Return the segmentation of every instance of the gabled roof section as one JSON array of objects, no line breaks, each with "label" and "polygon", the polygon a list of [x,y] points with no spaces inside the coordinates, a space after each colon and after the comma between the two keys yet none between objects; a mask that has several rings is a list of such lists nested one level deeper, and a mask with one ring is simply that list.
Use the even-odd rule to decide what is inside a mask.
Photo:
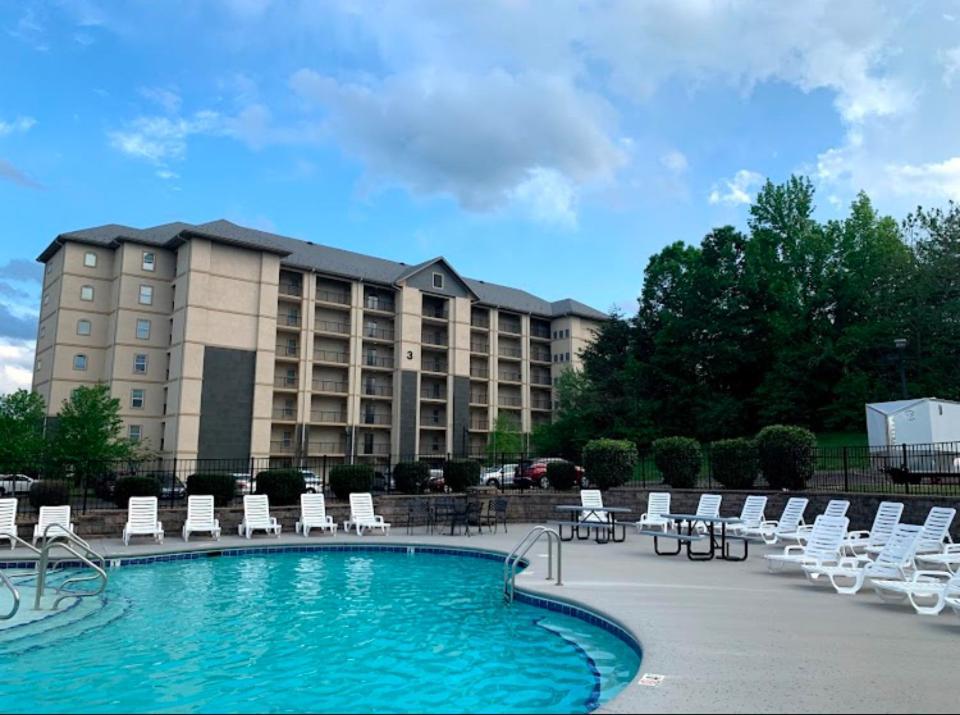
[{"label": "gabled roof section", "polygon": [[463,278],[459,274],[442,256],[440,256],[415,265],[410,266],[400,273],[394,281],[397,284],[403,284],[412,277],[436,265],[442,265],[449,273],[455,277],[458,281],[474,299],[479,299],[479,297],[468,282]]}]

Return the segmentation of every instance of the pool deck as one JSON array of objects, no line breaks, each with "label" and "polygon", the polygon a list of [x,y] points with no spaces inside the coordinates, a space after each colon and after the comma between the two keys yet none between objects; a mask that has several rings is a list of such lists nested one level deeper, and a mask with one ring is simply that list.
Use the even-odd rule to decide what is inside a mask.
[{"label": "pool deck", "polygon": [[[870,588],[856,596],[839,596],[830,588],[808,583],[799,571],[769,574],[762,556],[769,549],[754,546],[748,562],[689,562],[685,556],[657,557],[650,538],[629,534],[625,543],[598,545],[592,541],[563,543],[563,587],[545,582],[546,542],[530,551],[531,567],[517,578],[519,588],[584,604],[617,620],[635,635],[645,650],[640,672],[665,676],[656,688],[633,683],[599,712],[960,712],[960,690],[956,685],[956,657],[960,636],[960,618],[946,612],[937,617],[918,617],[909,606],[883,604]],[[349,542],[442,545],[509,551],[530,527],[511,523],[508,533],[450,537],[394,530],[389,536],[310,536],[310,544]],[[303,544],[304,538],[287,533],[279,538],[258,536],[251,541],[228,535],[217,542],[198,537],[187,544],[172,534],[161,547],[142,539],[125,548],[120,539],[91,539],[91,546],[108,557],[132,556],[198,549]],[[0,551],[0,560],[25,554]]]}]

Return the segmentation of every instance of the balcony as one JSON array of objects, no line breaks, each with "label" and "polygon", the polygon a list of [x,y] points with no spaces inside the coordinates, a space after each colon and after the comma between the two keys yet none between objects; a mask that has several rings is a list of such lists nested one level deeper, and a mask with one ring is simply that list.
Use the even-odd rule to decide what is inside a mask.
[{"label": "balcony", "polygon": [[449,313],[446,306],[428,306],[424,305],[422,311],[422,318],[447,321],[449,317]]},{"label": "balcony", "polygon": [[520,359],[522,356],[522,349],[519,347],[510,346],[501,344],[498,348],[498,356],[515,359]]},{"label": "balcony", "polygon": [[322,350],[315,350],[313,358],[315,362],[319,362],[339,364],[349,364],[349,354],[345,352],[320,349]]},{"label": "balcony", "polygon": [[551,401],[548,399],[539,399],[535,398],[531,400],[531,409],[535,410],[550,411],[551,409]]},{"label": "balcony", "polygon": [[308,442],[308,453],[312,455],[317,455],[321,456],[326,455],[342,456],[346,453],[345,444],[337,442]]},{"label": "balcony", "polygon": [[346,394],[348,390],[348,386],[347,382],[333,380],[319,379],[315,379],[312,383],[313,392],[322,392],[338,394]]},{"label": "balcony", "polygon": [[447,363],[444,361],[423,359],[421,366],[421,371],[437,374],[447,374]]},{"label": "balcony", "polygon": [[336,321],[318,320],[314,325],[315,332],[330,333],[341,335],[348,335],[350,332],[350,327],[348,323]]},{"label": "balcony", "polygon": [[299,355],[299,345],[281,344],[275,344],[275,354],[277,358],[297,358]]},{"label": "balcony", "polygon": [[505,319],[501,317],[498,324],[500,332],[508,333],[517,335],[521,334],[521,325],[520,321]]},{"label": "balcony", "polygon": [[282,279],[279,282],[278,291],[281,295],[297,297],[302,297],[302,282]]},{"label": "balcony", "polygon": [[358,446],[358,454],[362,456],[385,456],[390,454],[390,448],[389,444],[362,444]]},{"label": "balcony", "polygon": [[274,407],[272,413],[273,419],[281,421],[295,421],[297,411],[295,407]]},{"label": "balcony", "polygon": [[349,292],[325,288],[317,288],[316,301],[342,306],[349,306],[350,302],[350,296]]},{"label": "balcony", "polygon": [[277,325],[278,329],[291,328],[300,328],[302,323],[301,315],[297,313],[287,313],[283,314],[278,314],[277,319]]},{"label": "balcony", "polygon": [[363,366],[366,367],[386,369],[392,369],[394,365],[394,359],[391,355],[390,357],[367,354],[364,357],[363,362]]},{"label": "balcony", "polygon": [[481,329],[488,330],[490,326],[489,316],[472,315],[470,323],[472,327]]},{"label": "balcony", "polygon": [[471,341],[470,346],[471,352],[482,354],[489,354],[489,344],[487,343],[476,341]]},{"label": "balcony", "polygon": [[345,424],[347,421],[347,416],[345,411],[315,410],[311,412],[311,422],[321,424]]},{"label": "balcony", "polygon": [[489,428],[489,421],[486,419],[471,419],[469,429],[477,431],[487,431]]},{"label": "balcony", "polygon": [[446,401],[447,397],[447,393],[446,388],[437,385],[435,386],[422,386],[420,392],[421,399],[440,401]]},{"label": "balcony", "polygon": [[363,384],[362,395],[372,397],[391,397],[393,393],[392,385]]},{"label": "balcony", "polygon": [[537,326],[531,324],[530,333],[530,337],[533,338],[543,340],[550,340],[551,336],[549,327]]},{"label": "balcony", "polygon": [[520,396],[504,395],[502,394],[498,396],[498,406],[503,407],[517,408],[522,406],[522,400]]},{"label": "balcony", "polygon": [[295,446],[292,440],[271,440],[271,454],[293,454],[295,451]]},{"label": "balcony", "polygon": [[476,392],[470,394],[469,403],[475,405],[487,405],[489,398],[488,394],[484,392]]},{"label": "balcony", "polygon": [[446,334],[437,332],[424,332],[422,338],[422,342],[427,345],[446,347],[448,346],[448,337]]},{"label": "balcony", "polygon": [[391,425],[392,421],[391,415],[387,413],[365,412],[361,417],[360,422],[364,425],[387,426]]},{"label": "balcony", "polygon": [[498,380],[504,382],[513,382],[517,383],[521,382],[522,377],[520,372],[509,371],[501,370],[498,374]]},{"label": "balcony", "polygon": [[551,378],[549,374],[545,375],[539,374],[532,374],[530,379],[531,385],[550,386],[551,384]]},{"label": "balcony", "polygon": [[490,372],[488,368],[471,366],[470,369],[470,376],[474,378],[487,379],[489,378]]},{"label": "balcony", "polygon": [[393,341],[395,333],[393,328],[386,328],[375,326],[365,326],[363,329],[363,337],[376,340]]},{"label": "balcony", "polygon": [[395,303],[393,299],[375,295],[367,295],[364,300],[364,309],[366,310],[391,313],[395,312]]},{"label": "balcony", "polygon": [[274,384],[276,388],[288,390],[297,390],[298,386],[298,377],[295,375],[292,376],[288,375],[283,376],[275,376]]},{"label": "balcony", "polygon": [[534,362],[547,363],[551,363],[551,354],[549,350],[544,350],[532,349],[530,353],[530,360]]}]

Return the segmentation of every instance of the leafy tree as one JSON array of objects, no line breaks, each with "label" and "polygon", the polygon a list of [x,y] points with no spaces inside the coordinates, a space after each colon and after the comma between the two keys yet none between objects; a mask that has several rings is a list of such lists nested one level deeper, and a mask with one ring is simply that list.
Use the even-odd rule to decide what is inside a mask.
[{"label": "leafy tree", "polygon": [[493,427],[488,436],[487,455],[488,460],[493,463],[502,455],[506,454],[511,455],[520,454],[523,450],[522,436],[516,425],[516,421],[503,413],[499,413]]},{"label": "leafy tree", "polygon": [[21,389],[6,395],[0,395],[0,472],[15,472],[34,471],[40,468],[44,452],[44,437],[45,405],[42,397],[36,393]]}]

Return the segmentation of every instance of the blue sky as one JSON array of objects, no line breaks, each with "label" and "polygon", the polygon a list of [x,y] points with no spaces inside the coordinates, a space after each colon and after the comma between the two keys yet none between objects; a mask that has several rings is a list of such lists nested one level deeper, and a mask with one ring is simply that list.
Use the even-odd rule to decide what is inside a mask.
[{"label": "blue sky", "polygon": [[220,218],[301,238],[410,262],[442,254],[464,275],[521,286],[548,299],[572,296],[604,309],[616,304],[632,310],[648,255],[674,240],[698,241],[712,226],[744,223],[750,198],[766,176],[778,182],[794,171],[812,176],[822,217],[839,215],[859,188],[867,190],[881,209],[900,217],[917,204],[938,205],[960,197],[960,134],[951,118],[960,116],[960,2],[749,3],[717,0],[583,3],[512,0],[388,2],[384,0],[232,0],[133,2],[0,0],[0,357],[0,392],[29,382],[38,288],[32,259],[59,232],[111,222],[143,226],[176,220],[199,222]]}]

